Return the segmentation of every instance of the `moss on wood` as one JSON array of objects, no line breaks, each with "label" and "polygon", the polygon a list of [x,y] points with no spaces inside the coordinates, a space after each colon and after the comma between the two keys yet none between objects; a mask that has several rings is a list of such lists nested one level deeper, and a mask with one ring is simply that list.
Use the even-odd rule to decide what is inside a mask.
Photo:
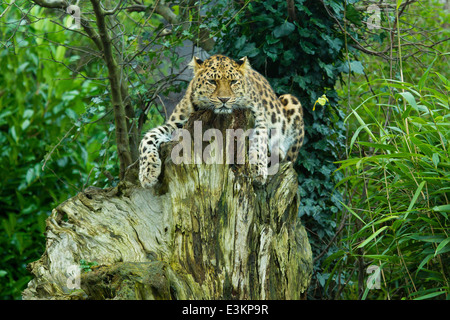
[{"label": "moss on wood", "polygon": [[[161,153],[164,160],[163,173],[157,186],[152,190],[146,190],[126,182],[107,190],[89,189],[68,200],[53,210],[47,221],[47,248],[41,259],[30,264],[29,269],[35,277],[23,293],[23,299],[301,299],[309,285],[312,269],[311,250],[305,230],[297,216],[299,200],[297,193],[297,176],[290,163],[282,163],[278,172],[262,187],[253,184],[248,164],[173,164],[169,153],[176,143],[167,143]],[[252,121],[247,112],[241,111],[231,116],[217,116],[210,112],[195,113],[186,126],[190,131],[195,120],[203,120],[203,131],[208,129],[249,128]],[[71,289],[69,269],[79,264],[81,259],[97,262],[98,266],[90,272],[81,274],[79,288]]]}]

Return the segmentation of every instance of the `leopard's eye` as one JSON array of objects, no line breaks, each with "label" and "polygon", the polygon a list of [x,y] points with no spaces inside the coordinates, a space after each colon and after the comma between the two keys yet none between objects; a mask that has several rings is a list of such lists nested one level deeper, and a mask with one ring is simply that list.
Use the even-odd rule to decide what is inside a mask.
[{"label": "leopard's eye", "polygon": [[232,85],[238,82],[238,80],[231,80],[230,83]]},{"label": "leopard's eye", "polygon": [[216,80],[210,79],[211,80],[207,80],[207,82],[213,85],[216,85],[217,84]]}]

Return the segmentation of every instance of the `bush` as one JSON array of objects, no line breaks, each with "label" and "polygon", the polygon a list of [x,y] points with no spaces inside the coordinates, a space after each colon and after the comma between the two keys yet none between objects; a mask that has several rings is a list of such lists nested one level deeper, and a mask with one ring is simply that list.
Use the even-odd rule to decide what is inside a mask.
[{"label": "bush", "polygon": [[[450,128],[449,99],[447,94],[450,87],[450,82],[438,72],[433,72],[431,65],[416,84],[390,80],[378,80],[387,90],[365,100],[352,110],[347,119],[354,118],[359,125],[351,138],[349,159],[340,162],[340,169],[347,176],[339,184],[359,195],[349,198],[351,205],[347,206],[349,227],[342,239],[342,248],[326,260],[332,275],[327,283],[327,289],[346,283],[345,298],[356,299],[358,288],[364,299],[405,299],[450,298],[449,274],[450,228],[450,204],[449,200],[450,182]],[[369,290],[371,286],[361,282],[351,270],[356,270],[359,265],[359,277],[370,265],[375,272],[371,278],[379,280],[381,290]],[[439,80],[432,83],[433,87],[426,87],[427,77],[432,74]],[[382,109],[389,110],[390,119],[383,119]]]},{"label": "bush", "polygon": [[[104,107],[91,101],[92,97],[102,95],[101,88],[92,81],[73,77],[68,69],[52,61],[53,57],[60,59],[66,54],[66,47],[49,45],[54,42],[64,43],[71,33],[62,31],[53,23],[36,23],[31,25],[10,23],[8,28],[2,29],[2,39],[10,39],[0,51],[0,62],[2,69],[0,76],[0,179],[1,183],[0,190],[0,299],[20,298],[21,291],[32,278],[26,268],[27,264],[38,259],[43,253],[45,245],[45,220],[53,208],[89,184],[89,179],[106,169],[111,170],[114,174],[114,167],[104,160],[106,156],[114,158],[115,146],[111,146],[108,124],[89,126],[88,123],[105,115]],[[19,18],[20,12],[12,8],[9,19]],[[37,32],[49,34],[46,39],[29,36]],[[99,186],[105,186],[106,178],[97,176],[96,180]],[[43,15],[42,10],[36,7],[31,11],[35,16]],[[105,150],[104,156],[100,157],[101,150]],[[72,56],[75,61],[78,57]]]}]

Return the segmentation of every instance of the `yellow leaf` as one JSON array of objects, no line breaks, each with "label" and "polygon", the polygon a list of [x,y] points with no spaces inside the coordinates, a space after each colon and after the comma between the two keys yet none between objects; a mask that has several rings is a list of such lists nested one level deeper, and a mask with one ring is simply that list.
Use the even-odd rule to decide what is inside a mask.
[{"label": "yellow leaf", "polygon": [[317,103],[318,103],[323,106],[328,102],[329,102],[329,101],[325,94],[323,95],[319,98],[316,101],[313,107],[313,111],[315,111],[315,107]]}]

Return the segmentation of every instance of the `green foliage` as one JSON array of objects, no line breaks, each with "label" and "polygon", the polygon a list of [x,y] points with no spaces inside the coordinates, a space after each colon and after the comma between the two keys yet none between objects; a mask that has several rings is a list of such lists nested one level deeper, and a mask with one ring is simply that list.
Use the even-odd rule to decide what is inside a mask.
[{"label": "green foliage", "polygon": [[[222,35],[215,50],[237,58],[248,56],[253,67],[267,77],[277,94],[291,93],[299,97],[304,109],[306,133],[305,143],[300,152],[296,167],[299,175],[299,192],[301,199],[299,214],[308,229],[314,257],[323,251],[335,232],[336,223],[334,217],[341,208],[342,195],[334,189],[336,183],[343,178],[341,174],[331,175],[337,168],[335,161],[340,159],[340,154],[344,149],[344,134],[343,114],[338,108],[338,96],[334,88],[336,82],[345,71],[344,50],[344,36],[336,30],[335,23],[325,10],[324,6],[318,1],[295,1],[297,20],[288,19],[286,1],[278,0],[251,2],[243,9],[239,6],[235,19],[230,21],[222,31]],[[343,6],[339,1],[324,1],[333,7],[337,13],[342,14]],[[330,102],[323,106],[317,104],[313,112],[316,102],[325,93]],[[320,261],[316,261],[315,277],[328,277],[321,274]],[[311,292],[316,290],[315,285],[321,286],[320,281],[313,281]],[[316,297],[321,297],[320,290]]]},{"label": "green foliage", "polygon": [[[351,190],[365,190],[365,197],[355,197],[351,203],[349,222],[351,227],[343,238],[343,247],[327,260],[328,266],[334,266],[333,276],[337,275],[339,269],[362,260],[365,266],[376,265],[381,271],[382,290],[369,290],[366,286],[362,298],[373,299],[409,299],[450,298],[449,273],[450,255],[449,220],[450,168],[450,118],[448,92],[450,83],[441,73],[431,71],[422,75],[417,84],[396,81],[377,80],[390,90],[364,101],[353,109],[347,120],[355,119],[359,126],[351,138],[352,155],[341,163],[339,170],[346,171],[346,177],[341,183]],[[346,298],[359,298],[350,294],[358,285],[355,277],[348,277],[349,287],[346,291]],[[380,115],[387,107],[390,111],[391,118],[387,127],[380,120]],[[426,81],[431,72],[439,78],[439,82]],[[356,219],[362,223],[350,223]],[[329,281],[328,287],[334,285]],[[330,263],[337,261],[336,265]]]},{"label": "green foliage", "polygon": [[98,266],[98,263],[96,261],[90,262],[83,259],[81,259],[80,262],[80,267],[83,272],[90,272],[92,271],[92,267]]},{"label": "green foliage", "polygon": [[[106,114],[105,104],[91,101],[92,97],[101,96],[102,88],[93,81],[72,77],[72,71],[50,60],[68,54],[65,47],[51,45],[56,42],[64,44],[73,33],[63,31],[53,23],[38,23],[18,26],[14,21],[21,16],[15,8],[11,8],[8,17],[10,23],[8,27],[2,28],[1,38],[5,45],[0,51],[0,64],[3,68],[0,74],[0,214],[0,299],[19,298],[21,292],[31,278],[26,268],[27,263],[37,260],[43,253],[45,242],[44,236],[46,219],[53,208],[89,184],[89,179],[97,176],[96,182],[102,187],[106,182],[98,176],[99,172],[109,168],[114,174],[114,168],[104,163],[110,156],[114,162],[116,157],[114,149],[110,142],[111,135],[105,127],[87,125]],[[43,10],[36,7],[31,12],[38,17],[43,17]],[[49,33],[46,37],[31,37],[30,33]],[[76,61],[78,57],[72,56],[70,61]]]},{"label": "green foliage", "polygon": [[[118,181],[118,159],[114,135],[115,131],[107,69],[93,42],[82,34],[68,29],[73,23],[72,18],[58,10],[45,9],[25,0],[17,0],[0,22],[0,64],[3,68],[0,74],[0,182],[0,299],[18,299],[30,278],[25,265],[40,258],[45,247],[45,220],[53,208],[85,188],[92,185],[103,188],[116,185]],[[114,36],[115,46],[119,51],[116,58],[123,66],[124,82],[127,86],[129,98],[126,103],[131,103],[135,111],[135,119],[139,119],[139,129],[145,131],[163,123],[165,110],[157,106],[158,96],[182,89],[185,83],[178,82],[172,69],[185,59],[175,51],[194,30],[187,30],[185,36],[180,36],[182,24],[174,26],[171,33],[160,36],[167,26],[156,13],[150,17],[148,12],[119,12],[115,20],[123,29],[121,36]],[[94,18],[89,2],[82,2],[84,16]],[[8,8],[8,3],[1,3],[0,14]]]},{"label": "green foliage", "polygon": [[[218,42],[214,51],[238,58],[248,56],[254,68],[267,77],[278,94],[291,93],[299,97],[305,112],[306,138],[297,163],[301,201],[299,213],[308,230],[315,258],[324,253],[316,262],[309,298],[384,299],[449,299],[449,157],[449,80],[447,56],[435,54],[448,52],[448,30],[432,34],[428,30],[440,30],[449,17],[434,0],[411,4],[411,14],[398,24],[398,30],[391,30],[394,14],[388,10],[380,11],[383,28],[368,33],[365,25],[371,14],[360,9],[362,2],[354,0],[295,0],[296,17],[288,17],[287,0],[253,1],[201,1],[202,10],[184,7],[185,1],[175,2],[173,12],[190,24],[174,24],[170,30],[156,12],[119,12],[109,20],[110,26],[117,25],[114,45],[122,70],[139,129],[145,131],[162,123],[167,112],[159,102],[158,96],[183,89],[187,83],[178,80],[174,70],[185,58],[176,51],[187,38],[197,42],[200,31],[209,30]],[[19,298],[30,277],[25,265],[40,258],[44,249],[45,220],[53,208],[89,185],[110,186],[117,184],[118,168],[107,69],[93,43],[81,34],[62,28],[71,26],[71,17],[56,10],[43,9],[24,0],[17,0],[1,19],[0,81],[0,299]],[[392,59],[387,62],[376,57],[358,56],[350,37],[369,44],[365,48],[374,51],[392,47]],[[365,283],[369,264],[378,267],[372,275],[381,279],[381,290],[369,290]],[[88,2],[83,2],[83,13],[95,20]],[[96,263],[80,260],[82,270],[89,271]],[[342,232],[333,243],[337,224]],[[5,12],[8,3],[0,5],[0,14]],[[345,35],[337,23],[349,32]],[[381,79],[369,81],[369,76]],[[329,101],[320,99],[325,94]]]},{"label": "green foliage", "polygon": [[[347,111],[347,161],[342,162],[339,172],[345,176],[338,187],[345,196],[345,208],[336,216],[343,227],[342,236],[337,238],[340,249],[327,259],[325,264],[331,273],[324,289],[332,298],[359,299],[439,299],[448,297],[448,253],[436,253],[436,249],[446,250],[447,218],[436,210],[446,210],[448,202],[448,173],[445,162],[440,169],[441,153],[447,154],[448,144],[448,83],[448,55],[439,53],[449,52],[448,29],[441,28],[449,16],[440,3],[430,0],[410,5],[404,12],[397,27],[392,31],[393,39],[392,60],[367,55],[360,57],[364,70],[364,75],[350,75],[338,90]],[[369,33],[372,41],[366,48],[378,52],[381,47],[390,48],[389,32],[396,15],[395,10],[382,10],[381,21],[383,28]],[[370,290],[366,282],[369,278],[368,265],[379,268],[380,290]],[[368,38],[363,29],[362,37]]]}]

